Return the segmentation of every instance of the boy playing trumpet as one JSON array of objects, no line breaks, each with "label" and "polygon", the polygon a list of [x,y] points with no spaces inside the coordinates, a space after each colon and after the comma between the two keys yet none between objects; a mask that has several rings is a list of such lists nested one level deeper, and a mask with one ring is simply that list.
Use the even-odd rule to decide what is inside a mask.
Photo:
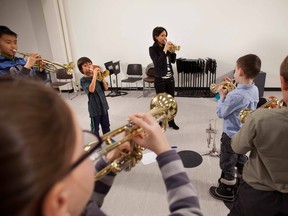
[{"label": "boy playing trumpet", "polygon": [[0,26],[0,76],[17,77],[15,76],[33,77],[42,80],[46,82],[47,80],[47,73],[44,71],[38,71],[37,68],[33,67],[37,61],[41,66],[41,56],[37,53],[31,53],[26,61],[22,58],[15,57],[15,51],[18,47],[17,38],[17,34],[5,26]]},{"label": "boy playing trumpet", "polygon": [[219,184],[217,187],[211,186],[209,192],[214,198],[230,202],[234,201],[237,188],[235,174],[235,167],[236,165],[238,174],[241,175],[244,164],[248,158],[245,155],[237,154],[231,149],[231,140],[236,133],[240,130],[241,124],[238,118],[239,112],[245,108],[255,110],[259,99],[259,94],[257,86],[253,84],[253,81],[260,71],[261,65],[261,61],[257,55],[249,54],[239,58],[236,63],[234,77],[237,84],[236,89],[228,93],[227,89],[220,86],[218,90],[220,95],[217,106],[217,114],[219,118],[223,118],[223,131],[221,139],[220,160],[220,167],[222,171],[220,178],[218,180]]},{"label": "boy playing trumpet", "polygon": [[98,75],[100,72],[100,66],[93,66],[92,61],[87,57],[82,57],[78,59],[77,64],[79,70],[84,76],[80,80],[80,84],[82,88],[88,96],[88,108],[89,114],[91,121],[91,131],[99,136],[99,125],[101,125],[102,130],[103,134],[104,134],[110,131],[110,124],[108,112],[109,107],[104,92],[108,90],[108,85],[105,79],[99,80]]}]

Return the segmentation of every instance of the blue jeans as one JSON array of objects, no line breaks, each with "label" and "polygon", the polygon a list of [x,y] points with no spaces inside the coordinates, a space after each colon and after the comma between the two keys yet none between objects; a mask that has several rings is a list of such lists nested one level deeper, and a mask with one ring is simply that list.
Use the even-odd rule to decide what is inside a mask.
[{"label": "blue jeans", "polygon": [[221,139],[220,158],[220,167],[222,171],[221,178],[223,178],[227,180],[234,180],[235,178],[235,168],[236,166],[238,171],[241,175],[242,173],[243,167],[246,161],[247,161],[247,157],[245,155],[237,154],[234,152],[231,146],[231,139],[227,134],[223,132],[222,135]]},{"label": "blue jeans", "polygon": [[91,131],[97,135],[99,136],[99,125],[101,125],[102,130],[103,134],[104,134],[110,131],[110,124],[108,112],[106,112],[108,113],[103,115],[92,117],[91,118]]}]

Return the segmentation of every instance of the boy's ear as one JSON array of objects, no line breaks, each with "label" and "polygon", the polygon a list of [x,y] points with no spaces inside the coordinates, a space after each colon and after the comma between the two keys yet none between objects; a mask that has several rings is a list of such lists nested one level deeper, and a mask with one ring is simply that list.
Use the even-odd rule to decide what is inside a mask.
[{"label": "boy's ear", "polygon": [[282,90],[286,90],[287,92],[288,88],[288,82],[286,81],[285,80],[283,76],[280,76],[281,84],[281,88]]},{"label": "boy's ear", "polygon": [[239,74],[240,76],[244,76],[245,74],[243,69],[241,68],[239,68]]},{"label": "boy's ear", "polygon": [[67,214],[68,208],[68,197],[66,191],[65,193],[64,184],[61,182],[59,182],[52,187],[44,199],[42,213],[43,211],[43,215],[50,215],[59,216]]}]

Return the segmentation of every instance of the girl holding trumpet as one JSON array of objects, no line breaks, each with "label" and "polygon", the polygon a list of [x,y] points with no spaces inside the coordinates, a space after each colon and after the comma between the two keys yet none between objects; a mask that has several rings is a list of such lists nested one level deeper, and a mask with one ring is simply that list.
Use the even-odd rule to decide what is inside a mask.
[{"label": "girl holding trumpet", "polygon": [[[167,41],[167,36],[168,34],[166,29],[162,27],[154,27],[152,34],[154,43],[150,48],[149,46],[149,51],[150,57],[153,62],[155,70],[155,79],[154,84],[157,95],[159,93],[165,93],[169,94],[174,97],[175,91],[175,83],[173,75],[174,74],[172,66],[172,63],[175,63],[176,59],[176,54],[174,48],[173,42]],[[180,128],[175,124],[174,119],[168,122],[169,126],[176,130]]]},{"label": "girl holding trumpet", "polygon": [[98,135],[99,135],[99,125],[101,125],[102,130],[103,134],[104,134],[110,131],[110,122],[108,112],[109,107],[104,92],[108,90],[108,85],[104,78],[100,80],[98,78],[100,71],[100,67],[93,65],[92,61],[87,57],[82,57],[78,59],[77,64],[79,70],[84,76],[80,80],[80,84],[82,88],[88,96],[88,106],[89,116],[91,121],[90,125],[91,127],[91,131]]},{"label": "girl holding trumpet", "polygon": [[48,81],[47,77],[47,73],[44,71],[39,71],[37,68],[33,67],[37,61],[41,65],[42,63],[40,55],[37,53],[30,53],[28,56],[27,61],[23,58],[15,57],[15,52],[18,48],[17,38],[17,34],[5,26],[0,26],[0,76],[6,76],[10,77],[23,76],[28,78],[31,77],[45,81]]}]

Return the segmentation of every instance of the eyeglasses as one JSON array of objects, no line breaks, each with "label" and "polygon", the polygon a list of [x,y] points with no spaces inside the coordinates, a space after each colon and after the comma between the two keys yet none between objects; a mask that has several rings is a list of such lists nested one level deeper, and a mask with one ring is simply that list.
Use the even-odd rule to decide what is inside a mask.
[{"label": "eyeglasses", "polygon": [[98,136],[92,132],[87,130],[83,130],[83,141],[84,145],[83,148],[85,148],[85,146],[88,150],[84,152],[84,154],[70,166],[68,172],[70,172],[80,164],[87,158],[92,156],[91,160],[95,160],[96,158],[97,157],[93,156],[93,153],[98,152],[96,151],[100,149],[102,142],[102,141],[101,137]]}]

